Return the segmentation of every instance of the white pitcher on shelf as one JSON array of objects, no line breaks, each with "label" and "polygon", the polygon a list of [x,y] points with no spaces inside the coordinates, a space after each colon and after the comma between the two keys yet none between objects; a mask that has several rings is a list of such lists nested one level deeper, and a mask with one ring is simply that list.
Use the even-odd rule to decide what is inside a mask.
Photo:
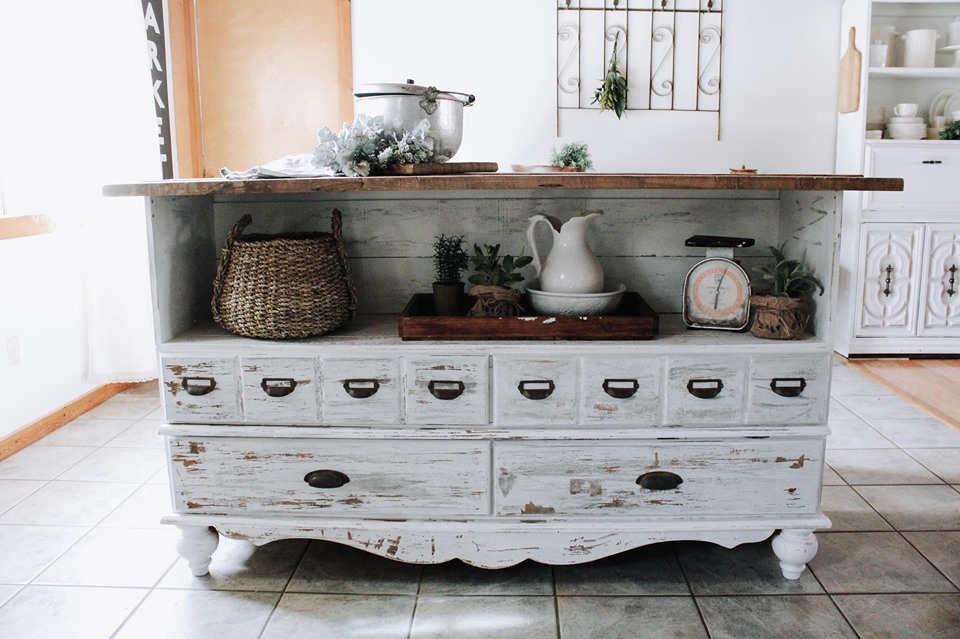
[{"label": "white pitcher on shelf", "polygon": [[[602,211],[587,211],[563,223],[554,216],[539,214],[530,217],[527,234],[533,257],[533,264],[540,282],[540,290],[547,292],[574,294],[590,294],[603,292],[604,278],[602,266],[589,247],[587,240],[587,233],[592,220],[602,215]],[[535,237],[535,228],[540,221],[548,222],[552,231],[553,245],[548,256],[541,260]]]}]

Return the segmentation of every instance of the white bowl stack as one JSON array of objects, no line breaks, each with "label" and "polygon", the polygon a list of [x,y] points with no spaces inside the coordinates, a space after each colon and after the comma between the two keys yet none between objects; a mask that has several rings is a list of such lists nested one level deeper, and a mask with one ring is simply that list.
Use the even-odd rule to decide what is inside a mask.
[{"label": "white bowl stack", "polygon": [[886,126],[887,136],[893,139],[914,140],[919,140],[923,139],[928,135],[927,126],[922,117],[893,116],[889,119]]}]

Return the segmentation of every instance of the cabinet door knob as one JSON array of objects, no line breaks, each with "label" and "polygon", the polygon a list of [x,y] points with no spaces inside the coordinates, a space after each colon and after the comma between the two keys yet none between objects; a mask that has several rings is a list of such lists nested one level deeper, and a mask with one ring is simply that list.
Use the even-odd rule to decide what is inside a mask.
[{"label": "cabinet door knob", "polygon": [[461,380],[453,381],[431,380],[428,384],[428,390],[434,397],[440,400],[452,400],[460,396],[465,391],[465,385]]},{"label": "cabinet door knob", "polygon": [[806,386],[806,382],[804,378],[800,377],[798,378],[773,378],[770,383],[770,387],[773,392],[784,397],[797,397],[802,393]]},{"label": "cabinet door knob", "polygon": [[681,477],[674,473],[666,471],[652,471],[642,475],[637,478],[636,483],[646,490],[670,490],[675,489],[684,481]]},{"label": "cabinet door knob", "polygon": [[318,488],[329,489],[341,487],[350,481],[349,477],[345,474],[336,470],[324,469],[312,471],[304,476],[304,481],[312,487]]},{"label": "cabinet door knob", "polygon": [[261,388],[269,397],[283,397],[291,394],[294,390],[297,384],[296,380],[292,378],[263,378],[261,382]]},{"label": "cabinet door knob", "polygon": [[639,382],[635,379],[605,379],[602,386],[605,393],[614,398],[621,399],[625,399],[634,395],[639,388]]},{"label": "cabinet door knob", "polygon": [[372,397],[378,390],[380,386],[378,381],[374,379],[348,379],[343,382],[343,387],[346,393],[352,397],[360,399]]},{"label": "cabinet door knob", "polygon": [[535,400],[543,400],[550,396],[555,389],[554,381],[550,380],[543,381],[539,380],[524,380],[519,382],[518,389],[521,394],[528,399]]},{"label": "cabinet door knob", "polygon": [[698,398],[703,399],[711,399],[717,397],[723,388],[722,380],[718,379],[712,379],[694,380],[692,379],[688,381],[687,388],[688,392]]},{"label": "cabinet door knob", "polygon": [[190,396],[201,396],[210,393],[216,386],[216,382],[215,378],[209,377],[185,377],[181,379],[181,386]]}]

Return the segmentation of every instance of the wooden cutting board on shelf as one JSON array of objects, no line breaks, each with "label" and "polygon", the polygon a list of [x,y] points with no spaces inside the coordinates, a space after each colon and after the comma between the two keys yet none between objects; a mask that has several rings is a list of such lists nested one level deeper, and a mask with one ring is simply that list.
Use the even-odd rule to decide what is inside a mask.
[{"label": "wooden cutting board on shelf", "polygon": [[424,163],[396,165],[385,173],[391,175],[425,175],[448,174],[457,174],[477,172],[498,172],[498,164],[494,162],[426,162]]},{"label": "wooden cutting board on shelf", "polygon": [[855,41],[856,37],[856,27],[850,27],[848,48],[841,58],[840,65],[839,113],[850,113],[859,110],[862,57],[861,53],[856,47]]}]

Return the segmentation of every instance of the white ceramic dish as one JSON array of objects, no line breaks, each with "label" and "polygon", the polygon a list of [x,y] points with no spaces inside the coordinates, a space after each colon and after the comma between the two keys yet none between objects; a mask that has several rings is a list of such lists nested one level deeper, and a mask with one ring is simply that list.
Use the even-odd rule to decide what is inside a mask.
[{"label": "white ceramic dish", "polygon": [[887,124],[887,134],[893,139],[901,139],[916,140],[923,139],[927,134],[927,127],[925,123],[919,123],[897,124]]},{"label": "white ceramic dish", "polygon": [[949,100],[960,92],[953,89],[949,89],[939,92],[932,101],[929,112],[929,122],[933,122],[934,117],[944,115],[945,113],[944,107]]},{"label": "white ceramic dish", "polygon": [[593,294],[552,293],[539,290],[539,282],[535,281],[526,287],[529,296],[532,309],[541,315],[562,316],[579,316],[602,315],[614,312],[619,306],[626,288],[624,284],[610,284],[605,292]]},{"label": "white ceramic dish", "polygon": [[960,92],[956,92],[944,103],[942,115],[950,116],[955,112],[960,111]]},{"label": "white ceramic dish", "polygon": [[919,117],[893,116],[889,119],[889,123],[896,124],[903,124],[922,123],[924,118]]}]

